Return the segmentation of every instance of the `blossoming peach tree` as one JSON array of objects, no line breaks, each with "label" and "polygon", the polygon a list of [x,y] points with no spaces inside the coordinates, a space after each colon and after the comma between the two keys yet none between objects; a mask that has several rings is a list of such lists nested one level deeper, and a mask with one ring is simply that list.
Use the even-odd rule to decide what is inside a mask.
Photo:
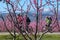
[{"label": "blossoming peach tree", "polygon": [[[4,7],[4,9],[7,9],[8,12],[8,15],[6,16],[6,18],[4,18],[2,14],[0,16],[1,19],[3,20],[3,24],[5,28],[10,34],[13,37],[13,40],[16,40],[16,34],[18,34],[20,36],[21,35],[23,36],[24,40],[42,40],[42,38],[44,36],[44,34],[46,34],[48,31],[44,31],[44,32],[42,32],[42,35],[39,36],[38,38],[38,36],[40,34],[40,31],[39,30],[40,28],[39,27],[42,27],[42,22],[41,21],[42,20],[42,12],[43,12],[44,8],[45,5],[50,5],[51,4],[51,2],[53,2],[53,1],[49,1],[50,0],[44,1],[47,2],[45,3],[44,6],[42,2],[43,2],[43,0],[0,0],[0,1],[3,1],[6,4],[6,7]],[[27,25],[27,23],[26,23],[26,16],[28,16],[29,12],[31,11],[31,8],[36,12],[36,15],[35,16],[36,16],[36,23],[35,23],[36,25],[35,25],[35,28],[32,27]],[[19,12],[21,15],[25,16],[25,18],[23,17],[23,21],[22,24],[19,23],[17,18],[17,14],[16,11],[19,11]],[[28,26],[28,31],[26,31],[26,26]],[[20,3],[21,1],[24,1],[23,3]],[[34,38],[31,37],[31,34]],[[26,9],[23,8],[26,7]],[[41,25],[39,26],[39,24]],[[21,27],[23,28],[21,29]],[[40,1],[40,4],[39,1]],[[32,15],[34,15],[32,14]],[[28,32],[28,31],[30,31]],[[23,31],[24,31],[24,32]],[[38,34],[38,35],[37,34]],[[34,36],[33,35],[34,35]]]}]

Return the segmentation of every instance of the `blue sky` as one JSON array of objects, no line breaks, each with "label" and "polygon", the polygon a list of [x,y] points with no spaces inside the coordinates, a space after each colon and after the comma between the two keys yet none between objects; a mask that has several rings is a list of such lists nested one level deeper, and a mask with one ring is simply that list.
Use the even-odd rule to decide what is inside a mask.
[{"label": "blue sky", "polygon": [[[27,1],[25,0],[22,0],[18,3],[20,3],[22,7],[23,3],[24,5],[23,8],[23,10],[27,10],[27,5],[29,5],[30,4],[29,0],[27,0]],[[8,8],[6,7],[6,3],[0,2],[0,12],[4,13],[8,11],[4,8]],[[47,5],[46,5],[42,8],[44,8],[44,11],[49,11],[49,7],[52,9],[53,8],[50,4],[49,6]],[[46,2],[44,1],[46,0],[43,0],[42,3],[43,6]],[[56,0],[54,0],[55,2],[51,4],[54,4],[56,8]],[[32,7],[32,5],[30,11],[35,11]],[[16,0],[11,0],[12,2],[16,2]],[[25,1],[26,1],[27,2],[24,4],[24,2],[24,1]],[[38,2],[39,4],[40,6],[40,1]],[[35,7],[34,4],[31,4],[34,6],[35,9]],[[20,8],[21,8],[19,5],[17,6]],[[59,9],[60,11],[60,7],[59,5]],[[33,3],[33,0],[31,0],[32,2]],[[9,7],[11,8],[10,5]],[[52,1],[53,0],[51,0],[51,1]],[[60,2],[59,3],[60,5]]]}]

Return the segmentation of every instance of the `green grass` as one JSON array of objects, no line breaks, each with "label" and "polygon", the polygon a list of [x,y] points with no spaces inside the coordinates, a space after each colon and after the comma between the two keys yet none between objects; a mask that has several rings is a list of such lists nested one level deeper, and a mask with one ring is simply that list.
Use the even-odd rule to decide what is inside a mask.
[{"label": "green grass", "polygon": [[41,39],[44,40],[60,40],[60,35],[54,34],[56,35],[43,35],[45,36]]},{"label": "green grass", "polygon": [[[0,35],[0,40],[13,40],[13,37],[10,35]],[[21,34],[19,37],[17,35],[16,40],[24,40],[24,39]]]},{"label": "green grass", "polygon": [[[44,36],[42,39],[43,40],[60,40],[60,35],[57,34],[53,35],[47,35],[49,34],[45,35]],[[0,35],[0,40],[12,40],[14,38],[12,36],[8,35]],[[24,40],[24,38],[20,35],[19,37],[17,36],[16,40]],[[33,36],[32,35],[32,37],[33,37]]]}]

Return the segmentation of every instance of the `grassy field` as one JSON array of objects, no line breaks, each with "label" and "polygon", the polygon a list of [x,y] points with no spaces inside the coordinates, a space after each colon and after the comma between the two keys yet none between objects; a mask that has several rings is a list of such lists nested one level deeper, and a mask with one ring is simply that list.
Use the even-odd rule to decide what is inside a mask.
[{"label": "grassy field", "polygon": [[43,35],[45,36],[41,39],[44,40],[60,40],[60,35],[55,35],[57,34],[53,35]]},{"label": "grassy field", "polygon": [[[41,39],[44,40],[60,40],[60,35],[56,34],[52,34],[54,35],[43,35],[45,36]],[[13,40],[13,37],[9,35],[0,35],[0,40]],[[24,40],[24,39],[20,34],[20,37],[17,36],[16,40]]]}]

